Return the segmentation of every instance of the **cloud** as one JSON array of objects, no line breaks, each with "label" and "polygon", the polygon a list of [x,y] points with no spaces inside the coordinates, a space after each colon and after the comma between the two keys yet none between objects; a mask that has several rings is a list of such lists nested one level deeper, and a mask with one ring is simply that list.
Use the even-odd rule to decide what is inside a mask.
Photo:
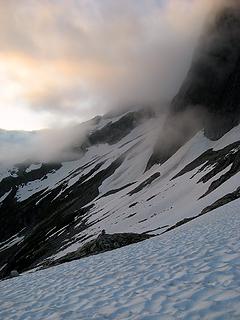
[{"label": "cloud", "polygon": [[133,104],[160,104],[171,99],[179,87],[188,69],[193,51],[198,41],[204,22],[211,11],[221,1],[195,0],[138,0],[123,0],[119,1],[111,0],[61,0],[57,1],[43,0],[39,1],[31,0],[9,0],[0,2],[0,62],[5,66],[2,83],[7,80],[19,88],[11,97],[12,101],[21,101],[37,113],[48,112],[56,117],[70,120],[77,117],[81,120],[91,117],[96,114],[105,112],[110,109]]},{"label": "cloud", "polygon": [[45,163],[58,162],[77,159],[82,155],[81,146],[86,140],[87,135],[94,125],[94,121],[89,121],[77,126],[69,126],[61,128],[36,131],[31,132],[9,131],[0,131],[0,162],[1,168],[10,167],[19,163],[36,163],[42,162]]},{"label": "cloud", "polygon": [[[11,164],[27,159],[35,161],[54,161],[74,157],[71,147],[82,142],[88,129],[81,130],[76,127],[56,128],[61,124],[86,120],[98,114],[134,105],[153,105],[164,111],[178,90],[190,66],[193,54],[207,21],[218,8],[226,2],[218,0],[120,0],[40,0],[12,0],[0,1],[0,112],[7,117],[6,109],[24,110],[25,114],[29,108],[38,118],[44,119],[43,126],[55,127],[54,129],[32,134],[26,140],[16,141],[0,141],[0,162]],[[180,120],[175,118],[168,130],[169,140],[182,140],[200,124],[195,113],[181,115]],[[9,119],[9,124],[19,121],[17,115],[15,120]]]}]

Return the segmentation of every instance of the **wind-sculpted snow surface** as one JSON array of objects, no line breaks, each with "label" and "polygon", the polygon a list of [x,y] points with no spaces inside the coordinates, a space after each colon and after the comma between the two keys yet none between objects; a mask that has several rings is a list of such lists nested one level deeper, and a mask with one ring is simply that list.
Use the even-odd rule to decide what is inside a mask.
[{"label": "wind-sculpted snow surface", "polygon": [[161,236],[138,244],[70,263],[0,282],[0,319],[9,320],[43,319],[48,320],[85,320],[89,319],[140,320],[213,319],[223,320],[240,318],[240,241],[240,218],[239,209],[240,201],[236,200],[230,204]]}]

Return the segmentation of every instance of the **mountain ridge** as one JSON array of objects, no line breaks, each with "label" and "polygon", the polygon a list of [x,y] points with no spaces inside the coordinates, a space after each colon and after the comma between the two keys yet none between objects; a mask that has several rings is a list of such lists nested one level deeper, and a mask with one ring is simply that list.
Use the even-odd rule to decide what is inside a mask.
[{"label": "mountain ridge", "polygon": [[[159,134],[159,123],[164,121],[149,113],[141,112],[133,118],[143,117],[141,121],[137,121],[133,127],[124,134],[125,126],[120,125],[122,132],[118,141],[88,145],[78,160],[73,160],[53,165],[42,164],[25,166],[22,171],[12,168],[9,172],[1,172],[0,188],[2,192],[0,200],[1,238],[0,243],[1,276],[5,277],[14,269],[22,271],[46,265],[51,260],[60,260],[70,253],[74,252],[93,239],[105,228],[108,233],[129,232],[152,234],[162,233],[175,226],[191,220],[220,199],[238,188],[239,168],[238,156],[239,140],[239,126],[233,129],[221,139],[215,142],[205,137],[202,130],[162,165],[155,165],[146,172],[146,166]],[[128,113],[121,117],[108,119],[109,123],[121,122],[126,120]],[[3,182],[12,180],[13,186],[3,190]],[[129,120],[134,116],[129,112]],[[95,130],[102,126],[98,123]],[[212,193],[207,193],[210,187]],[[109,125],[104,122],[104,127]],[[228,162],[223,161],[228,158]]]},{"label": "mountain ridge", "polygon": [[[240,34],[240,10],[235,11],[231,8],[220,12],[201,44],[202,50],[195,58],[185,81],[173,101],[167,119],[150,108],[140,108],[110,114],[90,120],[90,127],[84,128],[84,136],[73,145],[74,156],[51,162],[38,161],[26,162],[0,169],[0,277],[6,277],[14,268],[20,272],[41,267],[51,261],[64,260],[64,257],[77,251],[88,242],[96,238],[103,229],[110,233],[125,233],[154,234],[166,232],[210,212],[215,209],[239,198],[240,154],[239,96],[240,73],[239,64],[240,44],[232,50],[230,45]],[[215,34],[220,35],[220,40],[214,38]],[[232,53],[228,61],[228,52]],[[216,91],[222,94],[216,96]]]}]

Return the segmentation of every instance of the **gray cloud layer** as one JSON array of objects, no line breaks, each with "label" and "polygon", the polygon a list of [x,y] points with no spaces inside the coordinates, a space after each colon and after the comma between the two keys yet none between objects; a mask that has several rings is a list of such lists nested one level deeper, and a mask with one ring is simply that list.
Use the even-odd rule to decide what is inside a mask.
[{"label": "gray cloud layer", "polygon": [[[76,119],[83,120],[112,109],[134,105],[154,105],[164,110],[179,88],[191,62],[193,52],[197,44],[205,22],[211,14],[223,1],[195,0],[191,1],[187,0],[120,0],[67,0],[21,0],[0,0],[0,63],[7,66],[5,73],[8,81],[20,88],[13,98],[18,102],[18,98],[37,113],[47,112],[58,119],[71,120]],[[86,134],[86,130],[67,129],[44,131],[23,143],[1,142],[0,149],[1,153],[0,162],[9,164],[30,158],[35,161],[53,161],[69,157],[69,149],[77,140],[79,144]],[[183,120],[195,126],[194,116],[187,114]],[[0,104],[0,112],[4,112],[4,104]],[[170,131],[169,136],[174,134]]]},{"label": "gray cloud layer", "polygon": [[159,104],[163,101],[168,101],[175,94],[185,75],[204,22],[210,11],[220,1],[194,0],[167,0],[123,0],[119,1],[111,0],[98,1],[94,0],[61,0],[57,1],[43,0],[39,1],[31,0],[9,0],[0,2],[0,60],[8,59],[13,56],[18,59],[18,63],[27,72],[19,73],[15,69],[10,72],[11,79],[21,85],[22,90],[20,94],[22,99],[37,112],[45,111],[65,117],[78,116],[83,119],[115,107],[137,104]]}]

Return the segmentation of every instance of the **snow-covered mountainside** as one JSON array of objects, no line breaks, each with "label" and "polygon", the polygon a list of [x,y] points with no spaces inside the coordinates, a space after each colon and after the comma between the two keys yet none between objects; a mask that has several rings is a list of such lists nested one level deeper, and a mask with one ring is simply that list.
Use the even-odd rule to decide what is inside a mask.
[{"label": "snow-covered mountainside", "polygon": [[43,319],[48,320],[82,319],[147,320],[172,319],[191,320],[213,320],[240,319],[239,299],[240,295],[240,217],[239,212],[240,194],[240,9],[238,1],[233,0],[218,13],[207,29],[195,54],[189,71],[178,93],[168,106],[126,109],[96,117],[82,124],[59,130],[43,130],[39,132],[8,132],[0,129],[0,319],[9,320]]},{"label": "snow-covered mountainside", "polygon": [[77,160],[51,164],[41,163],[27,164],[1,171],[0,192],[0,233],[1,237],[0,250],[1,276],[7,276],[11,270],[16,269],[21,272],[41,265],[47,261],[57,260],[78,249],[85,243],[96,237],[104,228],[108,233],[125,232],[160,234],[191,220],[191,219],[231,202],[240,196],[239,185],[240,127],[235,127],[218,141],[212,141],[205,137],[201,130],[162,165],[155,165],[146,171],[147,164],[159,135],[159,130],[163,119],[149,110],[137,110],[112,117],[98,119],[95,128],[91,129],[86,140],[79,148],[80,152]]},{"label": "snow-covered mountainside", "polygon": [[240,259],[239,255],[240,245],[239,239],[240,233],[240,216],[238,211],[240,199],[229,204],[163,235],[144,242],[110,252],[33,273],[24,274],[17,278],[0,282],[0,318],[6,320],[32,319],[37,320],[47,319],[76,320],[104,319],[113,320],[187,320],[191,319],[212,320],[236,320],[240,318],[240,306],[239,301],[240,289]]},{"label": "snow-covered mountainside", "polygon": [[76,251],[86,243],[96,238],[103,229],[110,233],[132,233],[157,235],[168,231],[210,212],[219,207],[223,207],[240,197],[239,173],[240,165],[240,98],[239,92],[240,76],[240,48],[238,39],[240,34],[240,11],[238,1],[234,7],[225,7],[220,11],[202,38],[201,43],[185,81],[173,101],[166,118],[150,109],[138,109],[96,118],[85,124],[79,132],[84,132],[84,137],[79,138],[71,150],[71,156],[58,159],[44,163],[26,161],[13,167],[0,166],[0,277],[6,277],[14,268],[21,272],[29,269],[61,263],[67,255]]}]

